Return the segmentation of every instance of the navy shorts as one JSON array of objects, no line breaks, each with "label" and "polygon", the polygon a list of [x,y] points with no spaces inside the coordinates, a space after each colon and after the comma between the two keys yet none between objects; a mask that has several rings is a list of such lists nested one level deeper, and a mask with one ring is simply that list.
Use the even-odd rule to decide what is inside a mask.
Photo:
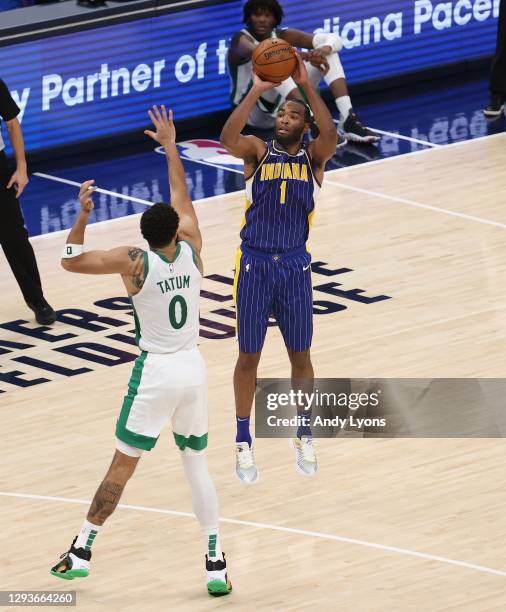
[{"label": "navy shorts", "polygon": [[311,271],[311,257],[305,246],[283,254],[274,254],[253,250],[243,245],[237,251],[234,285],[234,297],[236,306],[237,330],[240,352],[255,353],[262,350],[270,316],[275,318],[283,336],[286,347],[293,351],[304,351],[310,348],[313,334],[313,313]]}]

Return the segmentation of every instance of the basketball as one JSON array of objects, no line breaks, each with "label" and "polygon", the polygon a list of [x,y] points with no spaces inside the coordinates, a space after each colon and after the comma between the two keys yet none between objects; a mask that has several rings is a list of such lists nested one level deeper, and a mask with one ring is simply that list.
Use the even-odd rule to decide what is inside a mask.
[{"label": "basketball", "polygon": [[290,77],[293,73],[297,65],[297,61],[294,48],[289,43],[282,39],[276,38],[270,38],[261,42],[255,49],[252,56],[253,70],[262,80],[279,83]]}]

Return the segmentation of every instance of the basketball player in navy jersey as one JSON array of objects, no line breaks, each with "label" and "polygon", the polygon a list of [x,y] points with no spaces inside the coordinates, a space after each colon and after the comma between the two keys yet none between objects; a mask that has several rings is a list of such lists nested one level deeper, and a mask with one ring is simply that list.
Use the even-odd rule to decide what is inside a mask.
[{"label": "basketball player in navy jersey", "polygon": [[[311,258],[306,246],[315,204],[314,200],[323,180],[325,164],[335,152],[338,138],[331,114],[311,83],[303,61],[297,53],[298,64],[292,79],[305,90],[320,135],[307,146],[303,144],[304,135],[311,129],[311,110],[301,100],[288,100],[279,108],[275,121],[275,139],[267,143],[256,137],[241,134],[252,109],[260,96],[278,84],[262,81],[254,74],[252,88],[225,123],[221,135],[221,144],[233,155],[243,159],[246,184],[246,211],[240,235],[243,242],[237,252],[234,286],[239,354],[234,374],[234,383],[237,423],[236,450],[236,474],[243,483],[254,484],[258,479],[249,427],[249,421],[256,384],[257,370],[270,316],[274,314],[283,337],[291,364],[291,379],[312,388],[314,375],[310,355],[313,327],[312,293],[310,264]],[[293,442],[296,454],[296,470],[307,476],[313,476],[318,468],[309,426],[300,426]],[[301,414],[307,420],[309,412]]]}]

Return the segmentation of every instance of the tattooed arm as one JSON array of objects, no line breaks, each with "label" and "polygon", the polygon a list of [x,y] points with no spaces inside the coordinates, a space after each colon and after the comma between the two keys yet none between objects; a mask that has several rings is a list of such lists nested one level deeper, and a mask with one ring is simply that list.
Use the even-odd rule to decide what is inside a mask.
[{"label": "tattooed arm", "polygon": [[[90,274],[110,274],[117,273],[121,274],[129,294],[135,294],[142,288],[144,281],[143,250],[137,247],[118,247],[107,251],[103,250],[91,250],[76,256],[62,259],[61,264],[64,269],[71,272]],[[93,180],[82,183],[79,195],[81,209],[67,239],[66,245],[83,245],[89,215],[93,209],[92,193],[93,193]]]},{"label": "tattooed arm", "polygon": [[142,287],[143,279],[143,250],[139,248],[130,246],[118,247],[107,251],[99,250],[91,250],[69,259],[61,259],[62,267],[68,271],[87,274],[106,274],[119,273],[124,277],[132,279],[132,283],[138,290]]}]

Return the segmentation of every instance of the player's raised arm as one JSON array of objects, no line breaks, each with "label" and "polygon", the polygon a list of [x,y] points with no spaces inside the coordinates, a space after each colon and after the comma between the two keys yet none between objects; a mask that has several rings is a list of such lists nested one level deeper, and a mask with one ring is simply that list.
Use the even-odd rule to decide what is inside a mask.
[{"label": "player's raised arm", "polygon": [[227,57],[229,64],[236,65],[248,61],[251,57],[256,45],[241,32],[237,32],[233,37],[227,53]]},{"label": "player's raised arm", "polygon": [[[244,159],[246,166],[251,165],[255,166],[259,159],[264,155],[266,148],[265,142],[254,136],[244,136],[241,133],[247,122],[249,116],[257,101],[263,93],[275,87],[280,84],[263,81],[255,74],[253,74],[253,84],[249,92],[239,105],[235,108],[223,127],[220,137],[220,142],[225,149],[235,156]],[[244,174],[249,174],[247,166]]]},{"label": "player's raised arm", "polygon": [[195,210],[187,188],[185,171],[176,146],[176,132],[173,120],[173,111],[169,110],[168,115],[165,106],[161,104],[161,110],[155,105],[148,113],[156,131],[147,130],[143,132],[164,147],[168,168],[171,204],[178,214],[179,218],[178,237],[189,242],[198,255],[202,248],[202,238]]},{"label": "player's raised arm", "polygon": [[87,226],[90,214],[94,207],[92,197],[94,180],[88,180],[81,185],[79,196],[81,208],[63,249],[61,263],[64,269],[71,272],[90,274],[109,274],[118,273],[124,276],[142,278],[142,249],[127,246],[115,248],[110,250],[93,250],[84,252],[85,231]]},{"label": "player's raised arm", "polygon": [[319,136],[309,144],[308,150],[311,156],[315,168],[320,170],[323,178],[323,172],[326,162],[335,154],[338,137],[337,131],[332,117],[321,97],[316,91],[309,78],[308,74],[301,56],[297,53],[297,58],[298,64],[296,70],[292,76],[295,82],[302,87],[306,95],[314,116],[319,132]]}]

